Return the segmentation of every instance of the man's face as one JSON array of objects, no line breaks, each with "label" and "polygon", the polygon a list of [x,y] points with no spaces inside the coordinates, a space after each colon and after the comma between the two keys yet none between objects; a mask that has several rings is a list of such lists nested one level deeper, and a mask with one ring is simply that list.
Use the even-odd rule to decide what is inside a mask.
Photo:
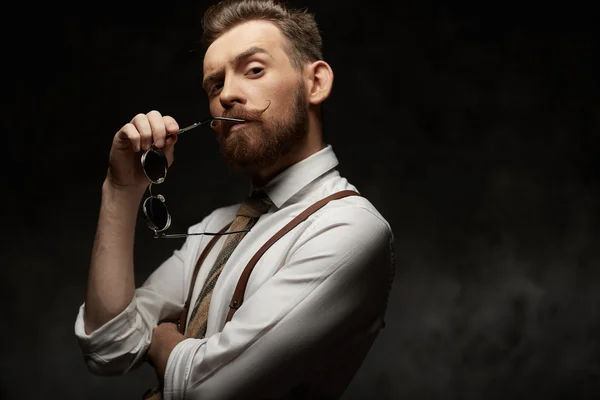
[{"label": "man's face", "polygon": [[240,171],[252,173],[271,166],[282,156],[289,153],[307,134],[308,124],[308,104],[306,99],[305,86],[300,72],[293,68],[285,48],[287,41],[276,26],[267,21],[251,21],[235,27],[218,38],[207,50],[204,61],[204,78],[203,87],[208,93],[211,115],[239,118],[246,120],[246,124],[233,124],[220,122],[216,129],[221,150],[228,163]]}]

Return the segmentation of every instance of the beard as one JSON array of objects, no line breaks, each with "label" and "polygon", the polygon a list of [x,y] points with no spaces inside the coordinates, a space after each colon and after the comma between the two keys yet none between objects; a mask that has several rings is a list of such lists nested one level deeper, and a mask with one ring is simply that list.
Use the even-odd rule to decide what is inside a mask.
[{"label": "beard", "polygon": [[304,140],[308,132],[308,106],[304,89],[304,83],[300,80],[288,104],[284,106],[284,112],[270,120],[259,120],[261,114],[267,109],[253,113],[240,109],[228,109],[222,116],[250,120],[249,125],[242,128],[238,131],[230,132],[231,125],[225,126],[223,130],[217,137],[221,151],[227,163],[235,170],[251,174],[255,172],[272,166],[282,157],[290,153],[298,144]]}]

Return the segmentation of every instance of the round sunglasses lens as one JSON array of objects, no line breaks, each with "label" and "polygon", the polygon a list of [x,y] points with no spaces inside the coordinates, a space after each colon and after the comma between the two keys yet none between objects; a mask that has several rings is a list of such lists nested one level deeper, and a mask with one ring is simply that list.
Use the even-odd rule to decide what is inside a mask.
[{"label": "round sunglasses lens", "polygon": [[163,181],[166,175],[168,164],[166,157],[161,150],[157,150],[151,149],[146,153],[143,164],[143,168],[146,175],[153,183],[159,183]]},{"label": "round sunglasses lens", "polygon": [[149,227],[154,230],[159,231],[165,230],[168,226],[169,222],[169,216],[167,208],[163,201],[162,202],[158,197],[148,197],[144,203],[144,212],[146,216]]}]

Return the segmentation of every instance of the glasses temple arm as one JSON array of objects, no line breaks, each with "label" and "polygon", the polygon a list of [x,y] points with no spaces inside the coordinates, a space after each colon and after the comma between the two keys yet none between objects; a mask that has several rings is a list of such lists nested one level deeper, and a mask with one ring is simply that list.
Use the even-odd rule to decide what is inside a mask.
[{"label": "glasses temple arm", "polygon": [[228,121],[236,123],[245,123],[245,120],[235,118],[223,117],[215,117],[200,121],[202,122],[197,122],[184,128],[183,128],[176,132],[167,134],[164,139],[166,139],[172,136],[179,135],[187,131],[205,124],[210,122],[214,120],[219,120]]},{"label": "glasses temple arm", "polygon": [[233,234],[240,233],[248,232],[251,230],[247,229],[245,230],[241,230],[224,232],[220,233],[210,232],[192,233],[180,234],[156,234],[155,233],[154,238],[184,238],[189,236],[202,235],[206,235],[213,236]]}]

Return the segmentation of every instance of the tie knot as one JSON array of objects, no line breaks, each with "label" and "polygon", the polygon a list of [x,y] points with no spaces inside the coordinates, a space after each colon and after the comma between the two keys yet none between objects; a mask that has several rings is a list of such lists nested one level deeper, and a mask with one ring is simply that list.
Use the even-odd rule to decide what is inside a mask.
[{"label": "tie knot", "polygon": [[251,218],[259,218],[263,213],[267,212],[273,203],[272,202],[264,191],[258,191],[253,193],[247,198],[245,202],[241,204],[237,212],[236,216],[245,216]]}]

